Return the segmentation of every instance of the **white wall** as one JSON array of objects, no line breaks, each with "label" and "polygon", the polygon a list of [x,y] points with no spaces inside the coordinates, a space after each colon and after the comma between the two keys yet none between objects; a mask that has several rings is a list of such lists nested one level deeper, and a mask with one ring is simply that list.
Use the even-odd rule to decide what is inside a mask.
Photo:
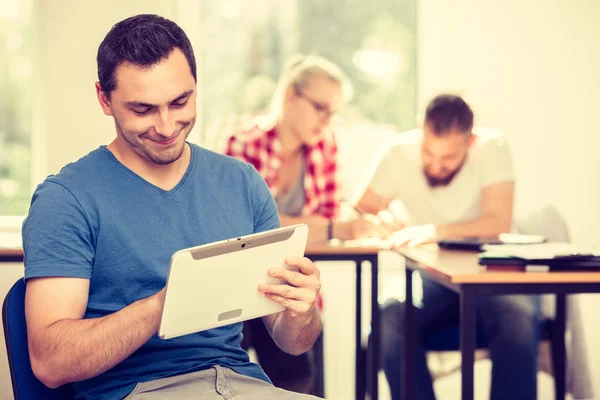
[{"label": "white wall", "polygon": [[[502,1],[476,0],[420,0],[418,20],[419,88],[418,98],[422,107],[434,95],[445,90],[457,91],[473,103],[478,124],[500,128],[511,142],[517,171],[517,206],[521,211],[548,202],[554,203],[566,218],[574,241],[583,244],[600,245],[600,237],[597,227],[600,222],[600,158],[597,153],[600,148],[600,124],[597,116],[600,105],[600,0],[506,0]],[[600,295],[584,296],[583,313],[597,395],[600,399],[600,324],[596,311],[600,306]]]},{"label": "white wall", "polygon": [[103,114],[97,101],[94,85],[97,80],[96,56],[99,44],[112,26],[123,18],[142,13],[156,13],[172,20],[176,9],[176,0],[131,0],[125,1],[109,0],[98,2],[63,0],[36,0],[36,36],[39,53],[36,61],[37,71],[36,82],[38,107],[36,107],[38,114],[34,136],[34,160],[39,161],[34,167],[34,185],[40,183],[48,174],[57,172],[67,163],[76,160],[102,144],[108,144],[115,135],[113,120]]},{"label": "white wall", "polygon": [[421,106],[441,90],[455,90],[463,94],[475,105],[477,124],[500,127],[512,144],[518,176],[518,202],[521,207],[529,208],[544,201],[553,201],[567,217],[574,241],[600,245],[600,239],[594,228],[595,223],[600,222],[600,179],[600,157],[595,156],[600,144],[600,125],[594,116],[599,106],[600,72],[600,3],[596,0],[533,0],[529,1],[509,0],[498,2],[475,0],[427,0],[419,2],[419,97]]}]

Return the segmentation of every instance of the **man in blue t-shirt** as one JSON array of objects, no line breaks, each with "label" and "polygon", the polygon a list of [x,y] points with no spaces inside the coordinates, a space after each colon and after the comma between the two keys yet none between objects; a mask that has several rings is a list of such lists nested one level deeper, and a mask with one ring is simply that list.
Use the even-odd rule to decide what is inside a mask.
[{"label": "man in blue t-shirt", "polygon": [[[196,120],[196,67],[192,47],[184,32],[175,23],[155,15],[140,15],[118,22],[105,37],[98,50],[97,98],[104,113],[114,118],[117,136],[108,146],[102,146],[48,178],[36,189],[22,233],[25,253],[26,313],[31,363],[36,376],[50,388],[72,383],[78,399],[204,398],[209,399],[290,399],[313,398],[275,388],[258,365],[252,363],[240,346],[242,324],[236,324],[162,341],[156,335],[164,300],[164,288],[171,254],[180,249],[279,227],[276,206],[264,181],[252,166],[185,142]],[[286,307],[284,312],[264,317],[264,322],[281,349],[292,354],[301,354],[312,346],[322,327],[314,302],[320,287],[319,270],[306,258],[290,258],[285,261],[299,272],[272,267],[270,274],[292,284],[261,284],[257,290]]]}]

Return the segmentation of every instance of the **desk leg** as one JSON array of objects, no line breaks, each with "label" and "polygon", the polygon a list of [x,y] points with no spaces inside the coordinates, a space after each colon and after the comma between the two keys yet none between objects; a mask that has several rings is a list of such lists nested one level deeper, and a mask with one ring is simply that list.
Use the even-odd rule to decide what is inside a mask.
[{"label": "desk leg", "polygon": [[460,293],[460,345],[462,358],[461,362],[462,396],[462,400],[473,400],[474,396],[474,356],[476,341],[476,295],[470,289],[463,287]]},{"label": "desk leg", "polygon": [[378,400],[378,378],[380,354],[380,339],[381,335],[380,326],[380,310],[378,300],[378,255],[376,254],[370,258],[371,268],[371,326],[372,348],[372,361],[371,370],[367,373],[371,373],[371,400]]},{"label": "desk leg", "polygon": [[[404,364],[403,368],[404,376],[402,387],[402,394],[401,398],[404,400],[411,400],[415,398],[415,376],[413,368],[415,359],[415,354],[414,350],[416,345],[414,332],[415,328],[414,317],[414,309],[412,293],[412,288],[413,270],[405,266],[405,297],[404,318],[405,340],[404,356],[402,361]],[[410,262],[407,258],[406,263]]]},{"label": "desk leg", "polygon": [[564,400],[566,391],[566,353],[565,342],[566,320],[566,294],[556,294],[556,313],[553,330],[552,346],[553,356],[553,369],[555,388],[555,400]]},{"label": "desk leg", "polygon": [[363,354],[361,337],[362,313],[362,259],[356,259],[356,329],[356,339],[355,344],[356,348],[355,363],[355,400],[361,400],[364,398],[364,390],[366,379]]}]

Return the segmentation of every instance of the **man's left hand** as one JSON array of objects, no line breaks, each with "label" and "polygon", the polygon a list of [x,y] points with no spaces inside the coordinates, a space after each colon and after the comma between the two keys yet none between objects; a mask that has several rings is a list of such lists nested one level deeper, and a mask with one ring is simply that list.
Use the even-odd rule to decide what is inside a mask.
[{"label": "man's left hand", "polygon": [[407,227],[392,234],[386,241],[389,241],[392,247],[407,245],[411,247],[417,246],[421,244],[429,243],[435,240],[436,236],[436,227],[432,224],[426,224],[428,225],[423,225]]},{"label": "man's left hand", "polygon": [[266,297],[281,304],[286,307],[286,312],[288,316],[294,318],[309,314],[315,305],[316,299],[321,287],[320,276],[320,272],[313,262],[304,257],[289,257],[284,261],[287,265],[297,268],[297,271],[281,268],[273,267],[268,270],[269,276],[280,279],[286,282],[282,284],[264,283],[260,284],[258,288],[260,292],[264,293]]}]

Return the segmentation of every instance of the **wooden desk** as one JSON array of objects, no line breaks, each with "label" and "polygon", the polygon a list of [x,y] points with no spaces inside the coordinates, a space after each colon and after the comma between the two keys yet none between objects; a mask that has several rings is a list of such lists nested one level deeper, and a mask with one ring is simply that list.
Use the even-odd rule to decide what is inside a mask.
[{"label": "wooden desk", "polygon": [[23,260],[23,250],[21,249],[13,249],[1,248],[0,246],[0,262],[22,262]]},{"label": "wooden desk", "polygon": [[[364,399],[366,386],[366,370],[367,360],[362,349],[361,337],[362,333],[361,329],[362,279],[362,262],[367,261],[371,263],[371,316],[372,348],[373,360],[378,360],[380,352],[380,312],[378,302],[378,253],[385,248],[374,246],[346,245],[334,245],[323,243],[309,243],[305,252],[305,256],[313,261],[354,261],[356,268],[356,345],[355,399]],[[371,375],[372,389],[371,400],[378,400],[378,363],[374,362],[371,370],[367,372]]]},{"label": "wooden desk", "polygon": [[16,232],[6,232],[2,231],[0,234],[0,262],[23,262],[23,251],[21,241],[21,235],[20,231]]},{"label": "wooden desk", "polygon": [[[398,248],[397,251],[406,258],[406,302],[405,325],[406,342],[405,347],[405,363],[414,358],[414,345],[416,339],[413,326],[412,277],[413,272],[417,271],[427,278],[458,293],[460,297],[460,348],[462,355],[461,368],[462,378],[462,400],[473,400],[473,371],[476,331],[476,306],[477,296],[484,295],[515,294],[537,294],[550,293],[556,295],[556,314],[553,340],[561,351],[555,366],[555,399],[564,399],[566,390],[565,377],[565,341],[566,295],[577,293],[600,293],[600,272],[517,272],[485,271],[478,265],[477,252],[456,251],[439,249],[436,245],[427,245],[414,248]],[[405,372],[403,397],[407,399],[414,399],[414,371],[406,365]]]}]

